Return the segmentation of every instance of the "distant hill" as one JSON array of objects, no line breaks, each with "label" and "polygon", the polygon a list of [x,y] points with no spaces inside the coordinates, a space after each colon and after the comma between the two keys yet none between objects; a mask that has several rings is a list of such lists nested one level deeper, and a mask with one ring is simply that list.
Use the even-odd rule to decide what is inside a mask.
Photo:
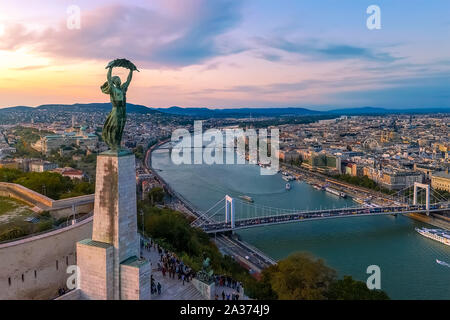
[{"label": "distant hill", "polygon": [[[38,110],[55,111],[60,111],[83,112],[109,112],[111,109],[111,103],[93,103],[89,104],[84,104],[62,105],[57,104],[51,105],[42,105],[37,107]],[[155,110],[142,105],[138,105],[129,103],[127,103],[127,113],[139,113],[143,114],[152,113],[160,113]]]},{"label": "distant hill", "polygon": [[237,117],[241,118],[248,117],[265,117],[288,116],[319,115],[324,113],[317,111],[315,111],[303,108],[247,108],[225,109],[192,108],[183,108],[175,106],[168,108],[159,108],[158,111],[170,114],[197,117]]},{"label": "distant hill", "polygon": [[329,110],[331,111],[325,111],[328,113],[340,115],[357,115],[368,114],[366,115],[373,114],[385,114],[390,113],[390,111],[386,109],[382,108],[370,107],[362,107],[360,108],[339,109]]},{"label": "distant hill", "polygon": [[376,107],[363,107],[359,108],[339,109],[325,111],[332,114],[341,115],[373,115],[394,114],[413,114],[436,113],[450,113],[450,108],[422,108],[400,109],[388,109]]},{"label": "distant hill", "polygon": [[185,108],[175,106],[168,108],[161,108],[155,109],[163,113],[175,115],[190,116],[202,116],[211,117],[215,115],[216,114],[215,110],[213,110],[206,108]]},{"label": "distant hill", "polygon": [[14,106],[16,107],[12,107],[2,108],[1,107],[0,112],[6,112],[21,111],[25,111],[34,110],[35,108],[24,106]]},{"label": "distant hill", "polygon": [[[36,110],[52,112],[59,112],[63,111],[72,112],[107,112],[111,110],[111,103],[91,103],[89,104],[75,104],[71,105],[59,104],[55,104],[41,105],[35,108],[22,106],[13,107],[0,109],[0,113],[3,112],[31,111]],[[159,111],[147,107],[142,105],[138,105],[127,103],[127,112],[131,113],[150,114],[160,113]]]},{"label": "distant hill", "polygon": [[295,116],[334,115],[347,115],[351,116],[360,115],[372,115],[395,114],[410,114],[433,113],[450,113],[450,108],[428,108],[406,109],[388,109],[377,107],[364,107],[356,108],[336,109],[325,111],[317,111],[304,108],[250,108],[228,109],[191,108],[183,108],[174,106],[170,108],[158,108],[157,110],[161,112],[176,115],[181,115],[185,116],[209,118],[214,117],[218,118],[229,117],[245,118],[246,117],[272,117]]},{"label": "distant hill", "polygon": [[[325,115],[347,115],[351,116],[358,115],[408,114],[441,113],[450,113],[450,108],[427,108],[405,109],[389,109],[377,107],[367,107],[340,109],[335,109],[327,111],[317,111],[304,108],[298,108],[294,107],[288,108],[251,108],[219,109],[211,109],[202,107],[198,108],[184,108],[176,106],[168,108],[150,108],[145,106],[127,103],[127,112],[131,113],[148,114],[163,114],[192,117],[197,118],[223,118],[276,117]],[[25,112],[35,110],[41,110],[51,112],[61,111],[74,112],[109,112],[111,109],[111,103],[91,103],[89,104],[75,104],[71,105],[59,104],[54,104],[42,105],[35,108],[24,106],[11,107],[0,109],[0,113],[11,112]]]}]

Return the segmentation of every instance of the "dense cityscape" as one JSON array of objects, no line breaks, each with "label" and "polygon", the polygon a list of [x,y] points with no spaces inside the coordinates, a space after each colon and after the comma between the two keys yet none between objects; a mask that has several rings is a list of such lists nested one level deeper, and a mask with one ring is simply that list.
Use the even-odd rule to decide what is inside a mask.
[{"label": "dense cityscape", "polygon": [[[341,116],[326,120],[319,120],[306,124],[289,124],[278,126],[280,130],[280,145],[279,158],[283,162],[329,175],[345,175],[362,178],[366,176],[379,187],[387,191],[401,190],[411,186],[416,182],[428,182],[435,188],[450,193],[449,174],[449,147],[450,142],[449,129],[450,117],[446,114],[404,114],[402,115],[374,115]],[[106,144],[101,141],[101,126],[107,114],[102,112],[50,112],[44,111],[29,113],[17,111],[3,112],[6,117],[2,117],[0,152],[2,168],[20,168],[38,172],[54,170],[63,164],[43,162],[54,152],[75,163],[81,160],[80,155],[98,154],[108,149]],[[126,126],[123,141],[124,148],[140,148],[141,153],[153,145],[170,138],[170,134],[176,129],[182,128],[192,130],[194,119],[153,111],[147,114],[131,113]],[[256,119],[240,118],[213,119],[204,119],[204,125],[219,128],[242,124],[247,127],[256,127],[259,121],[270,122],[270,118]],[[41,163],[40,167],[28,166],[32,164]],[[18,121],[24,117],[28,118],[26,122]],[[17,130],[28,127],[29,131]]]}]

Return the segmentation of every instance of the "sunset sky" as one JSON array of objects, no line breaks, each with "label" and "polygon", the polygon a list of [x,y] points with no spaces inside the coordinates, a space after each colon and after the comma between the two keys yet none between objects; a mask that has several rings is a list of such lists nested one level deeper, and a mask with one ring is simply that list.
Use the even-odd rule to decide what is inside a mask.
[{"label": "sunset sky", "polygon": [[[115,1],[58,0],[16,1],[0,1],[0,108],[19,105],[36,106],[41,104],[106,102],[110,99],[99,90],[106,77],[105,65],[114,58],[128,58],[136,64],[141,72],[136,74],[128,94],[128,101],[152,107],[168,107],[172,106],[221,108],[228,107],[306,107],[319,110],[334,108],[369,106],[392,108],[450,107],[450,1],[446,0],[370,0],[137,0]],[[366,8],[373,3],[381,8],[381,30],[368,30]],[[67,27],[67,7],[77,5],[81,10],[81,28],[72,30]],[[123,69],[115,72],[125,78],[127,72]]]}]

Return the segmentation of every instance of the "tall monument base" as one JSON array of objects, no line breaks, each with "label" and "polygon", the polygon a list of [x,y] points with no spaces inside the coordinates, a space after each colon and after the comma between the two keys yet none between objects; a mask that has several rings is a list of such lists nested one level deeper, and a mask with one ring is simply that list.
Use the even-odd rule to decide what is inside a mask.
[{"label": "tall monument base", "polygon": [[138,300],[150,299],[150,284],[151,270],[149,262],[138,258],[140,254],[140,242],[137,229],[136,189],[135,156],[128,151],[108,151],[99,155],[97,161],[95,202],[94,209],[93,234],[92,239],[87,239],[77,243],[77,262],[80,274],[79,288],[81,292],[81,297],[85,299],[102,300],[116,300],[125,299]]},{"label": "tall monument base", "polygon": [[206,300],[214,300],[215,298],[215,282],[207,283],[193,277],[192,282],[195,287],[201,294]]}]

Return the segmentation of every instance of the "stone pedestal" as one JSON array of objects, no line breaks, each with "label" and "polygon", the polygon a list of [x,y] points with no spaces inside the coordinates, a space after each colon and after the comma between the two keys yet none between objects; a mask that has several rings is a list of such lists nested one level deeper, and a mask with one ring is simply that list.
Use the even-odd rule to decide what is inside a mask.
[{"label": "stone pedestal", "polygon": [[96,177],[96,187],[94,211],[93,234],[93,240],[107,243],[111,243],[114,247],[119,261],[124,261],[130,257],[139,255],[139,238],[137,232],[136,199],[136,180],[135,159],[134,155],[126,151],[116,152],[109,151],[98,155]]},{"label": "stone pedestal", "polygon": [[114,299],[114,289],[113,285],[114,281],[114,247],[109,244],[86,239],[77,243],[77,262],[80,272],[80,280],[79,287],[82,288],[81,293],[82,299],[97,300],[109,300]]},{"label": "stone pedestal", "polygon": [[[80,267],[81,277],[94,278],[99,276],[96,271],[91,270],[98,264],[108,264],[108,269],[101,269],[100,273],[107,270],[111,274],[102,274],[102,279],[106,279],[108,290],[113,290],[111,295],[109,291],[104,299],[146,299],[151,296],[145,292],[150,292],[150,266],[149,262],[136,258],[140,256],[140,245],[137,231],[136,186],[135,156],[127,151],[108,151],[99,155],[97,159],[96,184],[92,240],[86,240],[77,244],[77,260]],[[91,291],[90,286],[95,285],[81,280],[80,288],[82,293]],[[112,255],[111,261],[104,261],[103,255]],[[97,248],[102,247],[105,252],[95,251],[93,247]],[[98,252],[100,258],[95,258]],[[122,286],[125,290],[122,295]],[[87,258],[93,260],[88,262]]]},{"label": "stone pedestal", "polygon": [[206,283],[202,281],[195,278],[194,279],[193,277],[192,282],[194,286],[201,294],[206,300],[214,300],[215,298],[215,284],[214,282],[210,283]]},{"label": "stone pedestal", "polygon": [[151,285],[150,281],[151,273],[151,268],[150,263],[144,260],[137,259],[136,256],[128,259],[120,264],[120,274],[121,296],[121,300],[151,300]]}]

